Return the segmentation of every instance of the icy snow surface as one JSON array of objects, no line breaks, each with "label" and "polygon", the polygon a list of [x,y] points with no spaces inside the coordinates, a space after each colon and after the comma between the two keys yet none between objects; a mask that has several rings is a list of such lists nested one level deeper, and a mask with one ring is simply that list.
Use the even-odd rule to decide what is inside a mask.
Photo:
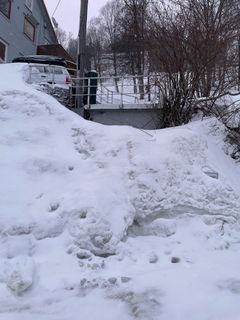
[{"label": "icy snow surface", "polygon": [[0,83],[0,261],[0,320],[7,320],[96,320],[129,320],[133,319],[152,320],[240,320],[240,258],[239,254],[240,242],[239,224],[240,204],[240,168],[223,150],[224,131],[216,120],[210,119],[171,129],[145,132],[128,127],[104,126],[84,120],[66,109],[52,98],[24,83],[27,68],[26,64],[0,65],[1,78]]}]

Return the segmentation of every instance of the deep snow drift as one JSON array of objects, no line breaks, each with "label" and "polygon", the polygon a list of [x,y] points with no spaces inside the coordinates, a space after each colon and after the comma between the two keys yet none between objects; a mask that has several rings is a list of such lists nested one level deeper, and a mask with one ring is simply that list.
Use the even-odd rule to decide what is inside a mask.
[{"label": "deep snow drift", "polygon": [[104,126],[84,120],[67,110],[52,98],[24,83],[27,66],[19,64],[1,65],[0,96],[0,280],[0,319],[44,319],[48,320],[89,319],[113,320],[117,319],[210,320],[239,320],[240,308],[238,303],[240,293],[239,258],[240,168],[224,151],[224,131],[216,120],[208,119],[177,128],[146,132],[128,127]]}]

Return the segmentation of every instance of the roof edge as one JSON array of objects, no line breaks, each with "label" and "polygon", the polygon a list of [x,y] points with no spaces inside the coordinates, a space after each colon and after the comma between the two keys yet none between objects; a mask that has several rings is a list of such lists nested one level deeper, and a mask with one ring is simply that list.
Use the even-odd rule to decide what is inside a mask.
[{"label": "roof edge", "polygon": [[54,29],[52,23],[51,19],[50,17],[46,6],[44,0],[40,0],[40,1],[42,4],[44,10],[46,14],[47,18],[48,19],[53,33],[55,37],[56,43],[57,44],[58,44],[58,40]]}]

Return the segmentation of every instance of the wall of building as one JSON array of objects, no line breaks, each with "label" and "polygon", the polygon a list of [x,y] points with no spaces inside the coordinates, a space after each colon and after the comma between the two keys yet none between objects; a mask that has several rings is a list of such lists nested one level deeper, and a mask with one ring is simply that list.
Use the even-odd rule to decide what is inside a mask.
[{"label": "wall of building", "polygon": [[[22,55],[27,55],[36,54],[37,46],[41,44],[54,43],[55,41],[54,35],[53,35],[49,26],[50,24],[39,0],[34,0],[33,4],[32,13],[25,5],[25,0],[13,0],[12,3],[10,19],[6,18],[0,11],[0,38],[8,45],[7,52],[7,62],[11,62],[15,57]],[[26,17],[35,22],[35,37],[34,42],[30,39],[23,33],[24,19]]]},{"label": "wall of building", "polygon": [[113,109],[109,110],[90,110],[90,120],[106,125],[127,125],[132,126],[136,128],[150,130],[157,129],[161,127],[161,123],[162,111],[160,110],[156,111],[152,109],[130,109],[132,110],[126,109],[118,109],[114,110]]}]

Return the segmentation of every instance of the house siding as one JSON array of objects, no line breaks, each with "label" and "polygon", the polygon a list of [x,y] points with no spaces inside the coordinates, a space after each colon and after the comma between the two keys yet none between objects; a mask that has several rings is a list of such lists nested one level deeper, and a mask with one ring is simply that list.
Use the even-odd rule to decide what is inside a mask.
[{"label": "house siding", "polygon": [[[42,4],[42,0],[34,0],[33,4],[32,13],[25,5],[25,0],[13,0],[12,2],[10,19],[6,18],[3,14],[0,13],[0,39],[4,41],[8,45],[7,52],[7,57],[6,62],[10,62],[16,57],[22,55],[31,55],[37,53],[37,46],[43,44],[49,43],[50,44],[56,43],[56,37],[52,29],[50,20],[46,13]],[[29,20],[35,24],[35,36],[33,41],[26,36],[23,29],[25,16]]]}]

